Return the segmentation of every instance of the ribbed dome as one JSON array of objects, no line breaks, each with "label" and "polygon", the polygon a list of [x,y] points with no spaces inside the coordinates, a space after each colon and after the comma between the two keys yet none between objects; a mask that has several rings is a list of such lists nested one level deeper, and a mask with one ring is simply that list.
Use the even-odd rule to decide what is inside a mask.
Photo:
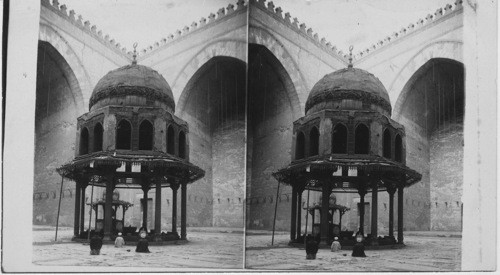
[{"label": "ribbed dome", "polygon": [[141,65],[133,64],[124,66],[109,72],[102,78],[99,81],[95,87],[89,101],[89,109],[93,109],[111,105],[138,106],[163,106],[173,112],[175,111],[175,104],[172,92],[170,87],[166,80],[156,71],[148,67]]},{"label": "ribbed dome", "polygon": [[319,81],[315,84],[310,93],[306,102],[305,110],[307,115],[309,110],[316,112],[326,109],[330,109],[334,106],[328,103],[338,103],[344,100],[353,100],[362,102],[364,107],[373,104],[381,108],[391,114],[391,107],[389,97],[387,92],[380,80],[370,73],[364,70],[350,67],[336,71],[326,75]]}]

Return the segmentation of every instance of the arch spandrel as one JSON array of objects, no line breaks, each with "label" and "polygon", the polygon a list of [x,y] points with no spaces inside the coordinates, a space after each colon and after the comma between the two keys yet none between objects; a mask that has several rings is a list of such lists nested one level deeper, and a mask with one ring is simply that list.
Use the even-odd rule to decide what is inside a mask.
[{"label": "arch spandrel", "polygon": [[76,105],[77,105],[77,114],[83,114],[86,110],[93,86],[87,71],[85,69],[83,64],[75,52],[70,46],[67,40],[64,39],[55,29],[48,25],[44,24],[40,24],[39,39],[41,41],[49,43],[63,58],[65,62],[69,67],[63,69],[69,69],[74,75],[77,81],[76,85],[72,85]]},{"label": "arch spandrel", "polygon": [[296,119],[304,115],[305,102],[309,93],[310,89],[306,84],[306,80],[301,71],[297,63],[289,53],[284,45],[273,35],[269,31],[253,26],[249,26],[248,43],[261,45],[267,48],[281,64],[290,78],[296,91],[288,94],[293,107],[294,119]]},{"label": "arch spandrel", "polygon": [[408,90],[406,86],[417,71],[431,59],[440,58],[453,60],[463,64],[463,42],[459,41],[439,41],[425,46],[409,59],[402,68],[396,75],[391,83],[387,88],[389,93],[390,100],[393,107],[393,117],[395,117],[401,112],[402,98],[406,97],[407,90]]},{"label": "arch spandrel", "polygon": [[246,63],[247,44],[246,41],[236,40],[216,40],[206,46],[199,51],[185,64],[171,83],[172,90],[174,95],[174,99],[176,102],[176,109],[178,113],[184,106],[186,104],[187,96],[185,95],[186,87],[188,83],[203,65],[207,63],[211,59],[215,57],[232,57]]}]

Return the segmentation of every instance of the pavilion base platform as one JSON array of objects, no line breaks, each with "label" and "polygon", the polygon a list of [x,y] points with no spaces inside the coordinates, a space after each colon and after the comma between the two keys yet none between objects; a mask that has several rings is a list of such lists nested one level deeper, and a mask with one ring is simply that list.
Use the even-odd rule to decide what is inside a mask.
[{"label": "pavilion base platform", "polygon": [[[372,250],[395,249],[399,249],[405,247],[405,243],[398,243],[394,237],[386,236],[383,237],[379,236],[376,241],[368,237],[363,242],[366,250]],[[354,237],[347,238],[345,237],[339,240],[342,250],[352,250],[356,242]],[[305,235],[303,235],[298,238],[294,240],[290,240],[288,245],[293,247],[304,248],[304,239]],[[325,248],[330,249],[332,240],[328,244],[320,243],[319,248]],[[316,236],[316,241],[319,242],[320,236]]]},{"label": "pavilion base platform", "polygon": [[[147,237],[147,238],[150,245],[163,245],[182,244],[187,243],[187,240],[180,238],[178,232],[162,232],[160,236],[155,235],[152,231]],[[133,233],[128,233],[122,236],[124,240],[127,245],[137,244],[140,238],[138,231]],[[88,231],[81,233],[81,236],[71,238],[73,242],[79,242],[83,243],[88,242]],[[103,244],[113,244],[117,236],[116,234],[111,234],[111,240],[103,240]],[[95,235],[94,230],[92,230],[90,236]],[[102,232],[100,235],[101,239],[103,237]]]},{"label": "pavilion base platform", "polygon": [[[176,240],[168,240],[156,241],[147,239],[150,246],[158,246],[177,245],[186,244],[190,241],[184,239],[184,240],[180,239]],[[125,246],[136,246],[138,242],[138,237],[134,240],[126,240],[124,237],[125,241]],[[86,238],[72,238],[72,241],[75,242],[83,243],[87,243],[90,241]],[[103,240],[103,244],[114,244],[114,240],[108,240],[110,241]]]}]

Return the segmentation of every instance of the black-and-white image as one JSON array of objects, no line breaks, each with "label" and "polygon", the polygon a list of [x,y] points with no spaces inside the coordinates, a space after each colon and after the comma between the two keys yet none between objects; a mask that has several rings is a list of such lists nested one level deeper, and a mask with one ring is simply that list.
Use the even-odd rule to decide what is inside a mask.
[{"label": "black-and-white image", "polygon": [[[5,122],[3,213],[3,267],[5,271],[30,272],[155,272],[190,271],[417,272],[495,270],[496,262],[496,110],[496,33],[487,36],[485,29],[494,23],[497,4],[483,1],[439,0],[412,1],[388,0],[178,0],[119,1],[35,0],[26,4],[12,4],[9,15],[8,65]],[[10,238],[20,232],[32,238]]]},{"label": "black-and-white image", "polygon": [[[196,1],[111,2],[41,1],[40,31],[38,51],[35,124],[35,167],[33,212],[34,242],[33,262],[38,265],[103,265],[140,267],[233,269],[243,267],[244,219],[245,100],[246,11],[248,6],[244,2],[214,1],[203,3]],[[101,20],[118,33],[104,33],[91,17]],[[85,246],[94,236],[103,243],[100,250]],[[44,245],[53,241],[54,225],[57,230],[56,246]],[[147,255],[136,254],[141,250],[149,251]],[[125,244],[116,248],[116,240]],[[186,28],[178,25],[190,22]]]}]

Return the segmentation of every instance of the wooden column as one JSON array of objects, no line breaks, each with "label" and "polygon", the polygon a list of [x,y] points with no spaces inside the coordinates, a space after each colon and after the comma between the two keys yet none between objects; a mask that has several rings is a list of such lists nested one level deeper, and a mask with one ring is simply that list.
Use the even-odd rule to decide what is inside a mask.
[{"label": "wooden column", "polygon": [[187,182],[183,182],[181,185],[181,239],[185,240],[186,238],[186,230],[187,216],[186,218],[187,208],[186,204],[187,202]]},{"label": "wooden column", "polygon": [[301,219],[302,201],[302,194],[303,190],[299,190],[299,192],[297,192],[297,203],[298,207],[297,212],[297,220],[296,239],[298,239],[301,235]]},{"label": "wooden column", "polygon": [[159,236],[161,235],[161,182],[159,178],[156,178],[155,199],[155,233],[158,237]]},{"label": "wooden column", "polygon": [[[94,209],[91,205],[91,211],[95,211],[95,227],[94,228],[97,233],[97,227],[98,215],[98,211],[99,205],[96,204],[95,206],[95,210]],[[103,213],[104,211],[104,205],[103,207]],[[103,214],[103,219],[104,217],[104,212]]]},{"label": "wooden column", "polygon": [[373,182],[372,189],[372,206],[371,231],[372,240],[371,241],[371,245],[378,245],[377,236],[378,238],[378,189],[377,182]]},{"label": "wooden column", "polygon": [[111,240],[112,226],[112,213],[113,215],[112,206],[113,195],[114,185],[114,175],[110,175],[106,177],[107,182],[106,183],[106,196],[105,200],[104,217],[104,236],[103,240]]},{"label": "wooden column", "polygon": [[342,218],[343,214],[339,208],[339,226],[340,232],[342,229],[342,225],[341,227],[342,223]]},{"label": "wooden column", "polygon": [[[89,185],[87,184],[89,183],[85,182],[81,184],[80,201],[81,206],[80,207],[80,232],[84,232],[85,230],[85,214],[86,216],[85,210],[86,188]],[[90,207],[91,211],[93,210]],[[90,227],[89,230],[90,232]]]},{"label": "wooden column", "polygon": [[75,200],[74,219],[74,238],[78,238],[79,236],[80,230],[79,232],[80,226],[80,218],[81,210],[80,212],[81,201],[80,203],[81,195],[81,189],[80,184],[81,180],[77,180],[76,182],[75,189],[75,194],[74,196]]},{"label": "wooden column", "polygon": [[179,187],[179,186],[176,182],[175,184],[171,184],[172,194],[172,232],[176,233],[177,231],[177,191]]},{"label": "wooden column", "polygon": [[403,187],[399,187],[398,190],[398,234],[397,239],[398,243],[402,244],[403,242]]},{"label": "wooden column", "polygon": [[297,206],[297,191],[296,186],[293,185],[292,188],[292,197],[291,216],[291,227],[290,238],[291,240],[295,240],[296,236],[296,226]]},{"label": "wooden column", "polygon": [[148,192],[150,188],[149,183],[150,185],[149,179],[144,179],[143,186],[142,185],[143,195],[143,213],[142,228],[144,228],[147,232],[148,230],[147,226],[148,216]]},{"label": "wooden column", "polygon": [[395,188],[388,188],[389,198],[389,235],[390,237],[394,237],[394,198]]},{"label": "wooden column", "polygon": [[365,202],[364,197],[366,193],[367,192],[363,189],[361,190],[358,191],[358,192],[360,196],[360,200],[359,213],[360,211],[359,232],[361,232],[364,236],[364,222],[365,206]]},{"label": "wooden column", "polygon": [[323,181],[322,184],[322,202],[320,214],[320,243],[323,244],[328,244],[329,240],[329,198],[331,189],[330,187],[330,183],[327,181]]}]

